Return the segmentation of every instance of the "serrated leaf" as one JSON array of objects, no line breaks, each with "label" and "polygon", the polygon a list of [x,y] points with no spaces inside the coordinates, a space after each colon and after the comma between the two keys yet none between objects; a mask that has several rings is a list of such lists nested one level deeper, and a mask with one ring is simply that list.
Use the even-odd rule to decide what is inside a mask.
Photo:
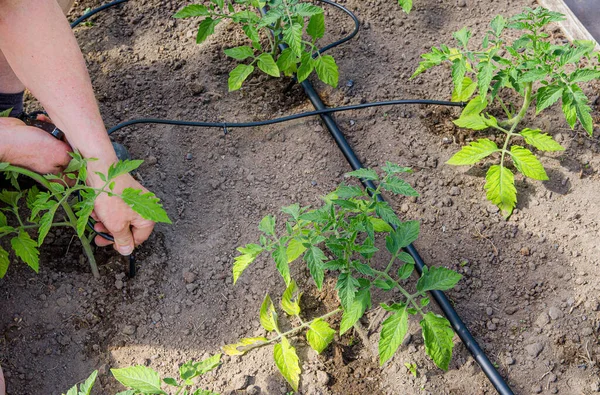
[{"label": "serrated leaf", "polygon": [[251,75],[255,68],[251,65],[239,64],[229,73],[228,84],[228,88],[230,92],[240,89],[244,81]]},{"label": "serrated leaf", "polygon": [[465,27],[462,28],[462,29],[458,31],[453,33],[453,37],[464,47],[466,48],[470,39],[472,35],[471,31],[469,30]]},{"label": "serrated leaf", "polygon": [[548,73],[543,69],[534,69],[526,72],[519,78],[519,82],[524,83],[531,82],[540,81],[544,79],[548,76]]},{"label": "serrated leaf", "polygon": [[311,276],[315,282],[318,289],[321,290],[324,278],[324,262],[327,258],[323,251],[319,248],[313,245],[311,245],[307,250],[303,258],[307,265],[309,269]]},{"label": "serrated leaf", "polygon": [[571,83],[588,82],[600,78],[600,71],[596,70],[586,69],[579,69],[572,73],[569,77]]},{"label": "serrated leaf", "polygon": [[377,202],[375,207],[376,213],[379,217],[388,223],[392,225],[397,226],[401,223],[397,216],[393,210],[387,202]]},{"label": "serrated leaf", "polygon": [[309,3],[300,3],[295,5],[292,9],[294,13],[303,17],[311,17],[319,14],[323,14],[323,12],[324,12],[322,8]]},{"label": "serrated leaf", "polygon": [[462,85],[467,69],[465,60],[462,56],[452,61],[452,65],[451,74],[455,90],[457,91],[459,95],[463,93],[461,91],[463,84]]},{"label": "serrated leaf", "polygon": [[90,395],[91,393],[92,388],[96,380],[98,372],[97,370],[94,370],[86,380],[85,382],[80,385],[80,387],[78,395]]},{"label": "serrated leaf", "polygon": [[409,167],[404,167],[392,162],[386,161],[386,165],[382,166],[382,170],[388,174],[407,173],[412,173],[412,169]]},{"label": "serrated leaf", "polygon": [[491,22],[490,26],[491,26],[493,32],[496,37],[499,37],[501,33],[504,29],[506,26],[507,21],[503,16],[499,15],[497,15]]},{"label": "serrated leaf", "polygon": [[319,39],[323,37],[325,32],[325,18],[323,13],[314,14],[310,19],[306,30],[307,34],[311,36],[315,40]]},{"label": "serrated leaf", "polygon": [[337,87],[338,83],[339,76],[338,67],[333,57],[329,55],[322,55],[317,57],[314,61],[315,69],[320,80],[329,85],[335,88]]},{"label": "serrated leaf", "polygon": [[299,257],[305,252],[307,248],[304,246],[302,241],[297,239],[291,239],[287,247],[286,253],[288,261],[288,263],[290,263],[294,261]]},{"label": "serrated leaf", "polygon": [[398,259],[403,262],[413,264],[414,266],[415,262],[415,261],[413,257],[409,254],[405,252],[401,251],[397,256]]},{"label": "serrated leaf", "polygon": [[446,163],[452,165],[471,165],[476,163],[495,152],[499,151],[496,143],[488,139],[479,139],[479,140],[469,143],[469,145],[465,146],[458,152],[451,157]]},{"label": "serrated leaf", "polygon": [[454,345],[452,341],[454,333],[447,319],[429,311],[423,318],[420,323],[424,340],[426,353],[430,356],[436,365],[443,370],[447,370],[452,357],[452,352]]},{"label": "serrated leaf", "polygon": [[7,251],[3,248],[0,245],[0,279],[2,278],[6,275],[8,268],[10,264],[9,255]]},{"label": "serrated leaf", "polygon": [[199,362],[188,361],[181,366],[179,370],[180,378],[183,380],[188,381],[200,375],[202,375],[212,370],[221,364],[221,355],[222,354],[218,353]]},{"label": "serrated leaf", "polygon": [[118,381],[126,387],[136,390],[145,394],[167,394],[161,388],[161,380],[159,374],[150,368],[142,365],[139,365],[120,369],[111,369],[111,372],[117,381]]},{"label": "serrated leaf", "polygon": [[406,221],[398,224],[396,230],[390,234],[395,240],[395,242],[399,249],[406,247],[416,240],[418,237],[420,229],[420,225],[419,221]]},{"label": "serrated leaf", "polygon": [[0,118],[9,117],[9,116],[13,109],[13,107],[9,108],[0,112]]},{"label": "serrated leaf", "polygon": [[486,177],[486,183],[484,187],[487,192],[486,195],[487,199],[500,208],[506,216],[511,214],[516,204],[516,189],[514,183],[514,174],[508,169],[498,165],[493,165],[488,170]]},{"label": "serrated leaf", "polygon": [[172,16],[175,18],[184,18],[200,16],[208,16],[209,12],[208,8],[203,5],[193,4],[185,7]]},{"label": "serrated leaf", "polygon": [[283,30],[283,40],[292,50],[294,54],[298,57],[302,57],[302,34],[303,28],[301,24],[294,22],[285,26]]},{"label": "serrated leaf", "polygon": [[291,280],[287,254],[286,247],[284,243],[280,241],[277,245],[273,251],[272,256],[276,264],[276,268],[284,280],[287,287],[290,284]]},{"label": "serrated leaf", "polygon": [[282,309],[290,316],[298,316],[300,313],[300,300],[302,293],[298,293],[298,288],[296,283],[293,279],[289,285],[284,292],[282,296],[281,305]]},{"label": "serrated leaf", "polygon": [[259,34],[257,28],[253,25],[248,24],[243,26],[242,29],[248,38],[252,41],[252,45],[254,49],[259,51],[261,50],[260,39]]},{"label": "serrated leaf", "polygon": [[409,278],[412,273],[414,269],[415,264],[413,263],[406,263],[398,269],[398,278],[403,280]]},{"label": "serrated leaf", "polygon": [[536,114],[538,114],[543,110],[548,107],[552,105],[560,98],[563,93],[563,88],[559,86],[553,85],[548,86],[539,88],[536,95]]},{"label": "serrated leaf", "polygon": [[281,343],[274,345],[274,358],[277,367],[283,376],[293,389],[296,391],[298,390],[299,381],[301,370],[299,364],[299,360],[294,347],[291,346],[286,338],[282,336]]},{"label": "serrated leaf", "polygon": [[399,194],[405,196],[419,196],[419,193],[415,190],[412,187],[409,183],[403,180],[396,177],[389,177],[386,181],[381,183],[381,187],[386,190],[390,191],[396,194]]},{"label": "serrated leaf", "polygon": [[452,122],[459,127],[468,129],[477,130],[484,130],[490,127],[490,126],[486,120],[482,115],[471,115],[467,116],[462,116],[458,119]]},{"label": "serrated leaf", "polygon": [[480,98],[485,99],[491,83],[493,76],[493,64],[488,61],[481,61],[478,66],[477,81],[479,89]]},{"label": "serrated leaf", "polygon": [[268,294],[266,294],[260,309],[260,320],[261,324],[266,331],[270,332],[275,330],[278,328],[277,317],[274,306],[270,297]]},{"label": "serrated leaf", "polygon": [[245,338],[241,339],[238,343],[230,344],[221,347],[221,350],[226,354],[231,356],[242,355],[252,348],[260,346],[268,342],[268,339],[264,337],[255,337],[253,338]]},{"label": "serrated leaf", "polygon": [[538,180],[548,180],[548,177],[543,166],[531,151],[521,146],[513,145],[510,151],[511,157],[517,169],[525,176]]},{"label": "serrated leaf", "polygon": [[358,290],[359,284],[358,280],[349,273],[341,273],[338,278],[336,285],[336,289],[342,305],[345,309],[349,307],[352,303]]},{"label": "serrated leaf", "polygon": [[258,228],[260,231],[268,235],[275,235],[275,227],[276,219],[275,217],[271,215],[266,215],[268,216],[263,217],[260,222]]},{"label": "serrated leaf", "polygon": [[219,19],[215,20],[207,16],[199,25],[196,40],[197,44],[204,42],[210,35],[214,34],[215,28],[220,21]]},{"label": "serrated leaf", "polygon": [[477,96],[469,101],[461,113],[461,117],[465,117],[471,115],[479,115],[487,106],[487,100],[483,99],[481,96]]},{"label": "serrated leaf", "polygon": [[406,310],[406,305],[395,312],[383,322],[380,337],[378,348],[380,363],[381,366],[394,355],[404,339],[408,330],[408,314]]},{"label": "serrated leaf", "polygon": [[262,246],[255,244],[249,244],[244,247],[236,248],[242,254],[234,258],[233,275],[233,283],[235,284],[243,272],[258,256],[263,250]]},{"label": "serrated leaf", "polygon": [[18,236],[11,238],[11,245],[17,256],[37,273],[39,272],[39,252],[37,248],[37,243],[31,238],[27,232],[21,229],[19,232]]},{"label": "serrated leaf", "polygon": [[250,57],[254,57],[254,51],[251,47],[247,46],[241,46],[237,47],[231,48],[223,50],[225,51],[223,52],[228,56],[234,59],[242,61]]},{"label": "serrated leaf", "polygon": [[311,53],[303,53],[301,57],[301,63],[297,71],[297,78],[299,83],[305,80],[311,74],[314,69],[315,65],[314,60],[310,54]]},{"label": "serrated leaf", "polygon": [[[75,385],[69,389],[66,395],[78,395],[78,392],[77,385]],[[63,395],[65,395],[64,393]]]},{"label": "serrated leaf", "polygon": [[341,185],[335,190],[335,194],[338,198],[343,199],[347,199],[356,197],[360,196],[364,196],[364,190],[359,187],[355,186],[351,186]]},{"label": "serrated leaf", "polygon": [[265,73],[274,77],[280,77],[280,73],[279,69],[272,56],[268,53],[263,53],[258,56],[257,66]]},{"label": "serrated leaf", "polygon": [[369,289],[365,288],[357,292],[350,306],[344,308],[342,319],[340,323],[340,335],[342,335],[355,325],[355,323],[364,315],[365,311],[371,307],[371,297]]},{"label": "serrated leaf", "polygon": [[150,192],[143,193],[142,191],[131,188],[125,188],[121,195],[122,200],[134,211],[139,214],[142,218],[156,222],[171,224],[172,223],[162,205],[156,195]]},{"label": "serrated leaf", "polygon": [[310,325],[306,335],[309,344],[319,355],[331,343],[334,338],[336,331],[330,328],[329,324],[321,319],[318,319],[313,322]]},{"label": "serrated leaf", "polygon": [[50,229],[53,222],[54,216],[59,205],[55,205],[48,211],[42,216],[39,222],[38,235],[38,246],[41,246]]},{"label": "serrated leaf", "polygon": [[525,141],[539,150],[549,152],[562,151],[565,149],[549,135],[545,133],[542,133],[540,129],[533,130],[528,128],[524,128],[519,134],[524,137]]},{"label": "serrated leaf", "polygon": [[434,267],[436,266],[430,268],[424,267],[422,274],[418,281],[416,286],[417,290],[424,293],[425,292],[433,290],[438,290],[442,291],[450,289],[454,287],[462,277],[462,275],[444,267]]},{"label": "serrated leaf", "polygon": [[471,97],[477,88],[477,84],[469,77],[464,77],[462,82],[458,88],[456,87],[453,89],[451,101],[461,102],[468,101]]},{"label": "serrated leaf", "polygon": [[369,221],[372,223],[374,231],[377,232],[391,232],[393,229],[389,224],[381,219],[374,217],[369,217]]},{"label": "serrated leaf", "polygon": [[379,177],[375,171],[370,169],[363,168],[350,172],[346,173],[344,177],[353,177],[365,180],[379,181]]},{"label": "serrated leaf", "polygon": [[291,48],[287,48],[282,51],[277,60],[276,63],[280,71],[288,75],[296,71],[297,64],[300,59],[292,52]]}]

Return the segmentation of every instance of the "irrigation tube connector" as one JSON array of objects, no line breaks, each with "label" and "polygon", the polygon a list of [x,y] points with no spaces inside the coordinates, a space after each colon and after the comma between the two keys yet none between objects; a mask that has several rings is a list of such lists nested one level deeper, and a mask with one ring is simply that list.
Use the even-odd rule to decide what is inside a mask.
[{"label": "irrigation tube connector", "polygon": [[[327,108],[310,82],[306,80],[300,83],[316,111],[293,115],[272,120],[246,123],[228,123],[194,122],[153,119],[143,119],[128,121],[118,125],[109,130],[109,134],[121,128],[135,124],[144,123],[157,123],[190,126],[221,127],[226,131],[226,128],[259,126],[283,122],[308,116],[319,115],[353,170],[363,168],[362,164],[347,141],[344,135],[330,114],[334,112],[382,105],[401,104],[435,104],[457,106],[464,106],[464,103],[425,101],[400,100],[391,102],[368,103],[361,105],[332,108]],[[458,335],[497,391],[502,395],[515,395],[476,341],[443,292],[439,291],[430,291],[432,296]],[[353,13],[344,7],[330,0],[319,0],[341,10],[350,16],[354,23],[354,30],[347,36],[320,49],[317,53],[322,53],[351,39],[359,32],[359,21]],[[98,12],[129,0],[116,0],[85,14],[72,23],[70,27],[74,27],[83,21]],[[415,260],[417,272],[421,275],[425,264],[415,247],[411,244],[405,249]],[[375,184],[369,180],[361,180],[367,190],[376,190]],[[382,197],[378,194],[377,199],[384,201]]]}]

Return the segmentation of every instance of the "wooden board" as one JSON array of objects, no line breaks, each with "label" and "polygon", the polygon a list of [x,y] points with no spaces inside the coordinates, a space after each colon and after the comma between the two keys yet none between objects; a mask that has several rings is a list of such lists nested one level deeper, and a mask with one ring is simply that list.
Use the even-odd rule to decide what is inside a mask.
[{"label": "wooden board", "polygon": [[596,42],[596,49],[600,51],[600,45],[598,42],[586,28],[577,17],[562,0],[537,0],[540,5],[551,10],[563,13],[567,19],[560,23],[563,30],[567,38],[572,41],[576,39],[588,40]]}]

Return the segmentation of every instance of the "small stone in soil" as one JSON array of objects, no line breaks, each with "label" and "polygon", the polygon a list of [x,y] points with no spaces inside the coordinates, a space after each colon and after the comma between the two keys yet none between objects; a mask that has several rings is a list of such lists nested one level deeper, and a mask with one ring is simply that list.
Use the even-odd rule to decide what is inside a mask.
[{"label": "small stone in soil", "polygon": [[555,306],[552,306],[549,310],[548,314],[552,320],[556,320],[562,318],[563,316],[563,314],[561,310]]},{"label": "small stone in soil", "polygon": [[246,392],[249,395],[259,395],[261,392],[261,388],[255,385],[251,385],[247,387]]},{"label": "small stone in soil", "polygon": [[186,156],[186,160],[191,160],[193,157],[194,156],[190,153],[187,153]]},{"label": "small stone in soil", "polygon": [[115,283],[115,288],[119,290],[121,290],[123,288],[124,284],[122,280],[116,280]]},{"label": "small stone in soil", "polygon": [[132,325],[125,325],[122,330],[122,333],[126,335],[131,335],[135,334],[136,330],[136,326]]},{"label": "small stone in soil", "polygon": [[232,389],[236,390],[240,390],[245,388],[248,386],[250,377],[246,375],[242,374],[235,377],[230,381],[231,387]]},{"label": "small stone in soil", "polygon": [[321,371],[317,371],[317,381],[320,385],[324,386],[328,384],[330,379],[328,374],[326,373],[328,372]]},{"label": "small stone in soil", "polygon": [[534,343],[525,347],[525,349],[532,358],[536,358],[541,352],[544,349],[544,345],[541,343]]}]

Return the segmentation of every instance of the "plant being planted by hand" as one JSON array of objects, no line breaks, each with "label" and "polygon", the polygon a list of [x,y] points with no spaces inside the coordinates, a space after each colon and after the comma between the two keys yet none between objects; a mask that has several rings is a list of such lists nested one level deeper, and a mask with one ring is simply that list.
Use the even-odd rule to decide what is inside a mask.
[{"label": "plant being planted by hand", "polygon": [[[528,110],[534,103],[536,115],[560,100],[565,119],[572,130],[578,122],[591,136],[593,132],[593,123],[588,99],[579,85],[600,78],[600,71],[594,59],[600,55],[593,53],[595,43],[583,41],[558,45],[552,43],[549,35],[542,31],[548,24],[564,20],[564,15],[539,7],[535,9],[529,8],[508,20],[501,16],[494,17],[479,51],[469,50],[471,32],[465,28],[455,33],[454,37],[461,46],[457,49],[443,45],[422,56],[423,60],[415,72],[413,78],[432,67],[445,63],[451,63],[453,87],[452,101],[470,101],[454,123],[460,127],[475,130],[493,129],[505,135],[504,143],[500,148],[491,139],[481,138],[464,147],[446,162],[453,165],[472,165],[494,154],[500,159],[487,170],[485,189],[489,200],[500,208],[507,218],[512,212],[517,201],[513,172],[507,166],[509,158],[517,171],[525,176],[537,180],[547,180],[548,176],[542,165],[530,149],[523,147],[524,143],[540,151],[563,151],[563,147],[543,130],[519,127],[522,121],[528,120]],[[514,111],[513,103],[504,103],[499,95],[502,90],[510,90],[520,97],[519,111]],[[484,111],[494,102],[498,102],[506,115],[505,119],[498,119]],[[505,37],[515,31],[522,34],[510,44]],[[520,144],[512,144],[514,138]]]},{"label": "plant being planted by hand", "polygon": [[[339,75],[337,64],[332,56],[320,54],[316,45],[317,41],[325,35],[325,20],[322,8],[313,4],[296,0],[236,0],[236,8],[229,1],[226,5],[223,0],[212,0],[208,6],[199,4],[188,5],[175,14],[174,18],[204,17],[199,26],[196,40],[199,45],[215,32],[215,27],[223,21],[228,19],[240,26],[251,44],[224,50],[225,54],[240,62],[230,73],[228,83],[230,91],[238,90],[255,69],[255,65],[263,72],[273,77],[288,76],[296,73],[299,83],[304,80],[315,70],[318,78],[333,87],[337,87]],[[257,10],[262,9],[268,4],[269,10],[263,15]],[[284,44],[288,47],[283,50],[279,49],[279,44]]]},{"label": "plant being planted by hand", "polygon": [[194,384],[193,379],[201,375],[206,374],[220,365],[221,354],[217,354],[199,362],[188,361],[179,367],[179,380],[172,378],[161,378],[158,372],[147,366],[141,365],[119,369],[110,369],[116,380],[129,389],[116,395],[128,395],[141,394],[145,395],[156,394],[162,394],[166,395],[173,392],[166,392],[163,388],[164,383],[173,391],[176,389],[175,395],[219,395],[218,393],[198,388],[194,389]]},{"label": "plant being planted by hand", "polygon": [[[426,292],[432,290],[449,290],[460,280],[461,275],[443,267],[425,268],[416,285],[416,292],[411,293],[400,284],[413,273],[415,263],[412,257],[402,250],[418,238],[420,224],[416,221],[401,222],[388,203],[378,200],[378,196],[384,191],[407,196],[418,196],[417,192],[397,175],[411,170],[388,162],[383,168],[384,173],[382,179],[374,170],[362,169],[347,174],[346,176],[381,182],[376,190],[365,191],[357,186],[342,185],[324,198],[325,204],[317,209],[301,208],[298,203],[281,209],[288,217],[283,234],[276,234],[276,217],[268,216],[260,221],[259,229],[263,232],[258,243],[238,248],[240,255],[235,258],[233,277],[235,283],[246,268],[262,254],[270,254],[287,287],[281,299],[280,306],[289,319],[286,326],[292,325],[291,329],[281,330],[279,314],[270,296],[266,294],[260,310],[260,324],[271,335],[267,337],[244,338],[237,343],[224,346],[221,350],[230,355],[241,355],[254,348],[274,344],[273,356],[277,367],[294,390],[298,389],[301,370],[297,354],[290,340],[292,336],[305,331],[308,344],[319,354],[333,341],[336,332],[325,319],[341,313],[340,336],[352,328],[371,306],[371,291],[374,287],[387,291],[398,291],[403,297],[390,305],[381,303],[381,307],[390,313],[382,325],[379,344],[379,356],[381,365],[389,360],[399,347],[408,331],[409,315],[419,315],[426,352],[440,368],[447,370],[453,351],[453,331],[447,319],[426,309],[429,302]],[[336,287],[341,307],[315,318],[303,317],[300,305],[301,293],[291,274],[290,264],[300,259],[306,263],[317,288],[321,291],[327,271],[337,278]],[[385,268],[376,268],[372,261],[376,255],[387,255],[389,262]],[[385,235],[385,251],[376,247],[376,233]]]},{"label": "plant being planted by hand", "polygon": [[[70,163],[61,175],[41,175],[27,169],[0,162],[0,171],[5,173],[15,190],[3,190],[0,194],[0,200],[8,206],[0,208],[0,237],[10,237],[11,246],[16,255],[37,273],[39,269],[39,249],[52,227],[69,227],[74,229],[81,242],[84,251],[90,263],[94,276],[99,277],[97,266],[91,246],[91,242],[95,235],[87,226],[96,198],[101,194],[120,197],[124,202],[143,218],[157,222],[171,223],[158,198],[153,193],[127,188],[120,193],[114,191],[114,180],[119,176],[137,169],[143,161],[139,160],[125,160],[111,165],[107,174],[96,173],[105,184],[100,188],[93,188],[86,185],[88,159],[84,159],[79,153],[74,152]],[[35,186],[26,191],[22,191],[17,180],[19,175],[24,175],[39,183],[44,191]],[[0,246],[0,278],[4,277],[10,264],[8,252]],[[24,198],[30,215],[24,218],[21,211]],[[11,213],[17,223],[9,223],[5,213]],[[55,220],[60,208],[64,213],[64,218]]]}]

